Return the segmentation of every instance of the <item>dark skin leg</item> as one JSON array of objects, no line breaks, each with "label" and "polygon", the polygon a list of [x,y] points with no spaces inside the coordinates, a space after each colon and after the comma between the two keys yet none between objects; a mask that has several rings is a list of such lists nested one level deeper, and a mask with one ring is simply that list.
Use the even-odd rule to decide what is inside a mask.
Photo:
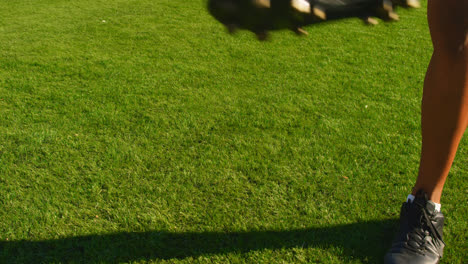
[{"label": "dark skin leg", "polygon": [[418,177],[413,190],[413,196],[420,189],[424,190],[433,202],[439,203],[443,187],[454,159],[460,141],[468,125],[468,0],[428,0],[428,18],[431,35],[434,47],[434,52],[426,76],[423,93],[422,108],[422,150]]}]

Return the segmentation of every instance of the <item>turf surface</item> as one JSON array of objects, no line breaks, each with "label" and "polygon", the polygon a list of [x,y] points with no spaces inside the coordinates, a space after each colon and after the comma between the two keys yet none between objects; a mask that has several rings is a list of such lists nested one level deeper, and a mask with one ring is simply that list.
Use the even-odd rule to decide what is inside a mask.
[{"label": "turf surface", "polygon": [[[417,173],[420,145],[420,101],[425,70],[432,52],[424,10],[400,10],[401,22],[369,27],[354,19],[307,27],[310,36],[300,38],[287,31],[273,33],[269,42],[259,42],[247,31],[231,36],[206,13],[204,1],[144,0],[34,0],[0,1],[0,263],[380,263],[395,230],[400,204],[409,192]],[[443,263],[462,263],[468,259],[467,193],[468,145],[465,136],[449,178],[442,201],[447,223],[445,230],[447,246]]]}]

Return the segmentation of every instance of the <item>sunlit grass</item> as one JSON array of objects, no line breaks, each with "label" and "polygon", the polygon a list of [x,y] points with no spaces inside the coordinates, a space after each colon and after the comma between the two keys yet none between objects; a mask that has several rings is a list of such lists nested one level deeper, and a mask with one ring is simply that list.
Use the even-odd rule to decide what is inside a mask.
[{"label": "sunlit grass", "polygon": [[[206,13],[203,1],[139,0],[89,1],[16,0],[0,2],[0,263],[19,263],[110,263],[121,262],[144,263],[243,263],[378,263],[389,245],[401,202],[410,191],[417,172],[420,147],[420,100],[424,75],[432,51],[424,10],[400,10],[401,22],[370,27],[355,19],[308,27],[309,36],[300,38],[287,31],[273,32],[270,42],[259,42],[247,31],[231,36]],[[467,139],[462,142],[442,200],[447,220],[445,263],[462,263],[467,257]]]}]

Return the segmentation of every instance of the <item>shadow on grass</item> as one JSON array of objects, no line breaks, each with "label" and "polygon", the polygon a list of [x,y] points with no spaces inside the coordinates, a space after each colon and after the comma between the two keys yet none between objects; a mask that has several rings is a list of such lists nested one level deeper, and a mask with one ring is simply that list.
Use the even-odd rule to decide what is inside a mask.
[{"label": "shadow on grass", "polygon": [[342,248],[344,254],[343,259],[359,259],[364,262],[373,263],[380,263],[387,247],[390,245],[394,230],[397,224],[397,220],[382,220],[327,227],[276,231],[218,232],[201,232],[175,233],[163,231],[135,232],[127,232],[112,234],[81,236],[54,240],[36,241],[0,241],[0,263],[114,263],[144,260],[180,259],[213,254],[224,254],[232,252],[243,253],[268,249],[308,248],[313,247],[327,248],[332,246]]}]

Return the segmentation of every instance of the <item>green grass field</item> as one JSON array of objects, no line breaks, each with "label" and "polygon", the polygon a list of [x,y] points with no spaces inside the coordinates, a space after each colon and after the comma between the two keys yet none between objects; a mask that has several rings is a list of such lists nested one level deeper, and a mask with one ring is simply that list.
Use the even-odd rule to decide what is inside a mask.
[{"label": "green grass field", "polygon": [[[399,11],[401,22],[366,26],[357,18],[307,27],[310,36],[300,38],[288,31],[273,32],[269,42],[259,42],[247,31],[231,36],[205,12],[205,1],[157,0],[0,0],[0,263],[380,263],[396,229],[399,210],[416,177],[420,150],[420,103],[424,74],[432,51],[424,9]],[[468,140],[464,137],[444,192],[442,209],[446,216],[445,238],[447,246],[443,263],[466,263],[468,256],[468,182]]]}]

